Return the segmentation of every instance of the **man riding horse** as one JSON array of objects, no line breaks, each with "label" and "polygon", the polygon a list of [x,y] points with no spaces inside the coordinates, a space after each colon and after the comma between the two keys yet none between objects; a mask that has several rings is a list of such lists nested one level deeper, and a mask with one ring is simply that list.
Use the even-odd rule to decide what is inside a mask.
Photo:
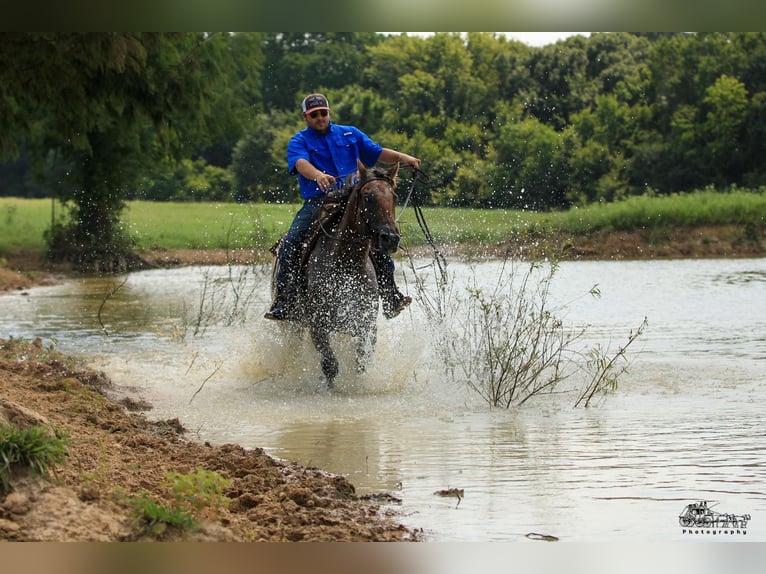
[{"label": "man riding horse", "polygon": [[[315,211],[322,203],[327,193],[343,188],[349,178],[357,172],[357,159],[367,166],[372,166],[378,161],[386,163],[400,163],[414,169],[420,168],[420,160],[410,155],[380,146],[361,130],[353,126],[335,124],[330,121],[330,110],[327,98],[323,94],[313,93],[304,98],[301,105],[303,117],[307,126],[292,137],[288,145],[287,154],[288,169],[291,174],[298,174],[300,190],[304,203],[297,213],[287,233],[283,238],[278,254],[279,261],[275,284],[276,296],[271,308],[263,317],[274,320],[291,320],[297,317],[295,306],[299,287],[301,249]],[[390,319],[397,316],[413,300],[399,291],[394,280],[395,265],[389,254],[373,250],[370,257],[374,266],[385,317]]]}]

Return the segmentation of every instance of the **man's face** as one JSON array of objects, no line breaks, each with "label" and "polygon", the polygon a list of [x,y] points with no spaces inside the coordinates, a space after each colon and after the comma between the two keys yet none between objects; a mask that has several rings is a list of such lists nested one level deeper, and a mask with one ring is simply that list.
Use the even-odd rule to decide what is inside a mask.
[{"label": "man's face", "polygon": [[327,130],[329,126],[330,116],[329,110],[323,109],[316,109],[303,114],[305,120],[308,126],[316,131],[323,132]]}]

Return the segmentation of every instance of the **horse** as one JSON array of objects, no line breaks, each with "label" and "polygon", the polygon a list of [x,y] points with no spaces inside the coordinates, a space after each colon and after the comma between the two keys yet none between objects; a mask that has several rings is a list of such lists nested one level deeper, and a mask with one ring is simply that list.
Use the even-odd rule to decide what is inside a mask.
[{"label": "horse", "polygon": [[304,254],[304,276],[296,307],[298,324],[308,330],[312,341],[320,356],[321,367],[328,386],[331,390],[339,371],[339,364],[331,343],[333,333],[349,333],[353,344],[357,373],[363,373],[374,351],[377,340],[377,317],[379,310],[379,294],[376,274],[369,255],[374,250],[390,254],[397,251],[401,237],[395,218],[396,187],[399,164],[395,164],[389,168],[377,167],[368,168],[358,160],[358,177],[345,198],[345,205],[333,223],[327,223],[320,213],[315,216],[314,233],[310,232]]}]

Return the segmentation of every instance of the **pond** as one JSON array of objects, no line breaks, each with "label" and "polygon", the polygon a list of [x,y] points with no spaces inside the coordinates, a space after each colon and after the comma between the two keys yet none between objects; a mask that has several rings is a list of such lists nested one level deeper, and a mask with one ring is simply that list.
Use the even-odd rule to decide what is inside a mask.
[{"label": "pond", "polygon": [[[405,524],[423,529],[429,541],[522,541],[532,532],[572,541],[668,541],[695,537],[706,540],[766,540],[766,306],[766,259],[718,259],[696,260],[561,263],[551,283],[550,301],[564,323],[587,333],[577,345],[599,345],[613,354],[646,317],[648,326],[626,351],[630,369],[619,377],[617,389],[595,405],[575,408],[572,391],[535,397],[520,407],[492,408],[458,376],[449,376],[437,344],[439,332],[428,322],[420,299],[395,320],[379,319],[379,343],[367,374],[342,373],[333,392],[326,391],[311,343],[283,324],[261,319],[269,304],[269,269],[202,267],[144,271],[112,279],[79,279],[0,297],[0,336],[40,337],[63,351],[83,355],[92,366],[107,373],[117,385],[117,393],[147,400],[155,407],[146,416],[159,419],[179,417],[193,439],[263,448],[273,456],[345,475],[361,495],[384,493]],[[687,504],[707,499],[717,512],[752,515],[746,533],[696,534],[682,530],[678,518]],[[452,263],[447,267],[454,293],[461,293],[469,283],[490,289],[500,275],[500,262]],[[402,261],[397,282],[414,293],[413,269]],[[448,489],[463,489],[461,499],[434,494]],[[587,294],[596,284],[601,297]]]}]

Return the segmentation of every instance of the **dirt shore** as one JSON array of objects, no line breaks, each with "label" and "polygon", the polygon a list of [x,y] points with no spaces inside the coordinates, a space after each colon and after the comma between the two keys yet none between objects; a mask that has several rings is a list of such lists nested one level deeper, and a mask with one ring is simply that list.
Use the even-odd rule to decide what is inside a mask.
[{"label": "dirt shore", "polygon": [[[395,512],[377,503],[392,498],[359,497],[348,480],[322,471],[275,460],[259,449],[246,450],[236,445],[211,445],[190,441],[178,420],[151,422],[140,412],[151,406],[110,399],[110,379],[35,341],[5,340],[0,332],[0,425],[9,422],[19,425],[44,424],[68,433],[67,461],[58,467],[52,480],[43,480],[19,469],[11,475],[11,490],[5,493],[0,482],[0,541],[125,541],[155,539],[182,541],[418,541],[423,533],[400,525]],[[532,238],[482,249],[442,246],[443,253],[448,257],[492,257],[511,251],[539,255],[550,254],[564,260],[720,257],[761,257],[766,255],[764,236],[752,238],[735,226],[687,228],[670,231],[597,234],[587,237]],[[226,508],[199,517],[200,528],[185,532],[171,528],[154,538],[141,530],[132,511],[131,497],[141,495],[166,503],[172,498],[167,479],[168,472],[191,474],[199,468],[216,472],[229,481],[224,493]],[[5,253],[0,259],[0,292],[21,291],[62,280],[71,270],[47,265],[37,253]],[[147,266],[165,267],[252,261],[252,252],[178,250],[141,253]]]},{"label": "dirt shore", "polygon": [[[394,512],[377,504],[374,497],[360,497],[346,478],[273,459],[260,449],[249,450],[230,444],[216,446],[187,439],[185,430],[179,420],[150,421],[140,412],[150,407],[124,398],[120,403],[110,398],[111,381],[103,374],[91,370],[37,341],[0,339],[0,425],[11,423],[21,427],[38,424],[67,433],[67,460],[56,468],[50,480],[44,480],[19,467],[11,473],[10,492],[4,492],[0,482],[0,541],[125,541],[148,540],[179,541],[417,541],[421,534],[398,523]],[[157,535],[148,535],[136,520],[132,499],[139,495],[170,506],[172,499],[167,473],[195,474],[199,468],[217,473],[231,483],[222,491],[226,506],[214,512],[212,505],[195,514],[200,528],[184,531],[170,527]]]}]

